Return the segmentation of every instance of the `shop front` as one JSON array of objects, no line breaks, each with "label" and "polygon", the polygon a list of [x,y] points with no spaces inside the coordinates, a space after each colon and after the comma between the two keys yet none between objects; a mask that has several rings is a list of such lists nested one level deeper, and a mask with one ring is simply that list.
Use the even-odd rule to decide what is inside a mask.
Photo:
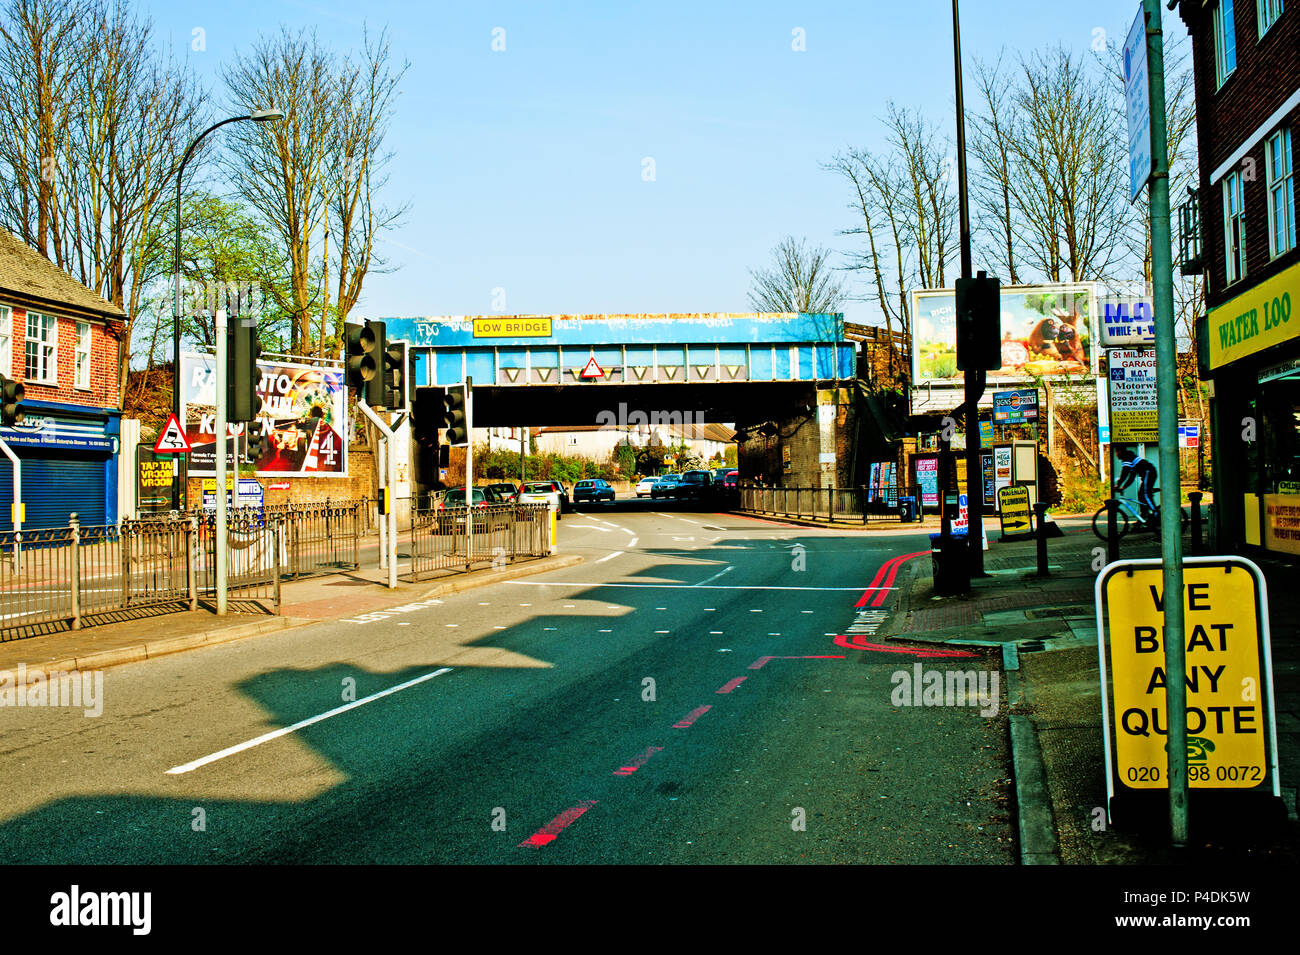
[{"label": "shop front", "polygon": [[1214,486],[1220,548],[1229,550],[1242,545],[1281,554],[1300,555],[1300,315],[1293,314],[1293,306],[1300,298],[1300,264],[1296,264],[1211,311],[1207,320],[1208,362],[1213,382],[1212,403],[1214,422]]},{"label": "shop front", "polygon": [[[52,402],[25,401],[26,419],[16,427],[0,427],[0,436],[19,459],[21,469],[21,497],[25,507],[24,530],[67,526],[70,513],[77,512],[79,521],[85,526],[116,523],[117,517],[117,456],[121,413],[116,409],[92,408]],[[0,531],[13,530],[9,505],[13,500],[13,469],[8,458],[0,455]]]}]

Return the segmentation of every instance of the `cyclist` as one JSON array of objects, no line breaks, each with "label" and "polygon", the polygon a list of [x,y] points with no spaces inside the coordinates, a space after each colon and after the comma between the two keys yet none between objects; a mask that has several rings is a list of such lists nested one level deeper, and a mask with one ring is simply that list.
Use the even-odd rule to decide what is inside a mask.
[{"label": "cyclist", "polygon": [[1123,462],[1120,469],[1121,475],[1114,488],[1117,495],[1136,481],[1138,483],[1137,500],[1141,518],[1144,524],[1152,526],[1159,521],[1159,509],[1153,496],[1157,492],[1156,483],[1158,472],[1156,466],[1149,461],[1140,457],[1129,447],[1122,447],[1117,450],[1117,455]]}]

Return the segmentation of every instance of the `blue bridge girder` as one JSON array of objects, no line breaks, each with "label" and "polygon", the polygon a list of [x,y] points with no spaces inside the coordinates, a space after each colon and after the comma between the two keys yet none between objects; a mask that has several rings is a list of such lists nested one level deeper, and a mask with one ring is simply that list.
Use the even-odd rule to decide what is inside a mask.
[{"label": "blue bridge girder", "polygon": [[[573,385],[698,385],[711,383],[848,381],[855,377],[855,345],[845,340],[843,314],[781,313],[683,313],[677,314],[561,315],[506,315],[384,318],[388,340],[407,340],[412,353],[414,386],[445,385],[472,378],[475,384],[514,387]],[[603,374],[594,381],[581,375],[593,358]]]}]

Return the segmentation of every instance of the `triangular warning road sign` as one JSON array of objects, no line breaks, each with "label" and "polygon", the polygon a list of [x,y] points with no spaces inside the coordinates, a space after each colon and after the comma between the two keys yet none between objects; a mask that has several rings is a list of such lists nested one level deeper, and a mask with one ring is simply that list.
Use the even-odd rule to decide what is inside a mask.
[{"label": "triangular warning road sign", "polygon": [[596,361],[593,355],[580,374],[581,378],[604,378],[604,373]]},{"label": "triangular warning road sign", "polygon": [[167,422],[154,448],[155,453],[170,454],[188,453],[192,450],[189,442],[176,414],[169,414]]}]

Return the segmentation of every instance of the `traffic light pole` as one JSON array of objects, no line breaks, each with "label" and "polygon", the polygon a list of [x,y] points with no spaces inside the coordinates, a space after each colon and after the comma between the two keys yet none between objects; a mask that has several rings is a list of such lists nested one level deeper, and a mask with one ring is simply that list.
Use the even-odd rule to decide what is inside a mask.
[{"label": "traffic light pole", "polygon": [[12,524],[15,535],[14,552],[15,571],[19,572],[22,568],[21,547],[22,514],[21,461],[2,438],[0,438],[0,450],[11,461],[13,470],[13,483]]},{"label": "traffic light pole", "polygon": [[472,378],[467,375],[465,383],[466,448],[465,500],[466,504],[467,557],[467,572],[472,569],[473,559],[473,477],[472,384]]},{"label": "traffic light pole", "polygon": [[384,457],[382,469],[388,497],[388,513],[381,516],[383,522],[381,528],[384,532],[381,542],[381,567],[386,564],[388,575],[387,587],[395,590],[397,583],[396,538],[397,534],[395,509],[393,505],[393,492],[395,481],[395,446],[393,442],[397,432],[404,422],[404,418],[395,428],[389,426],[365,401],[363,395],[358,395],[357,405],[376,427],[382,436],[385,445],[380,450]]},{"label": "traffic light pole", "polygon": [[[970,578],[983,577],[983,478],[981,462],[981,443],[979,433],[979,400],[985,389],[985,370],[968,366],[964,373],[968,516],[967,535]],[[966,280],[972,279],[971,234],[969,212],[964,124],[964,108],[958,0],[953,0],[953,7],[958,182],[961,277]]]},{"label": "traffic light pole", "polygon": [[227,332],[227,312],[223,309],[217,309],[215,318],[216,376],[215,467],[216,488],[215,501],[215,562],[216,614],[223,615],[227,614],[228,592],[228,515],[225,488],[227,476],[226,450],[227,444],[227,352],[229,346]]}]

